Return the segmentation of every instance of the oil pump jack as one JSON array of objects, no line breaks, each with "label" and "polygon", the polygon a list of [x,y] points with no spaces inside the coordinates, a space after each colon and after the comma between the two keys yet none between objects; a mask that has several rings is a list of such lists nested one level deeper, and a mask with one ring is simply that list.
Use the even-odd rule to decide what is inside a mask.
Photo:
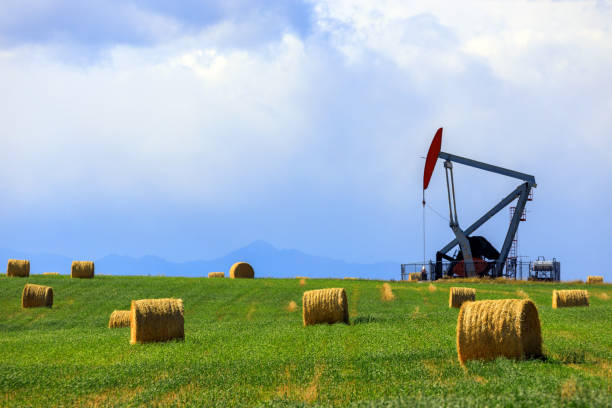
[{"label": "oil pump jack", "polygon": [[[423,182],[423,205],[425,205],[425,193],[436,165],[438,158],[444,160],[444,165],[449,206],[450,227],[456,237],[436,253],[436,262],[434,272],[435,280],[443,277],[443,259],[451,262],[445,273],[450,276],[464,276],[468,277],[488,275],[494,277],[503,276],[503,270],[531,189],[537,187],[534,176],[466,158],[441,151],[442,135],[442,127],[436,133],[430,146],[426,159]],[[465,229],[461,228],[458,221],[453,170],[453,163],[465,165],[521,180],[521,184],[486,213]],[[479,227],[516,199],[518,199],[501,251],[497,251],[485,237],[472,235]],[[454,256],[449,256],[447,253],[459,244],[459,252]]]}]

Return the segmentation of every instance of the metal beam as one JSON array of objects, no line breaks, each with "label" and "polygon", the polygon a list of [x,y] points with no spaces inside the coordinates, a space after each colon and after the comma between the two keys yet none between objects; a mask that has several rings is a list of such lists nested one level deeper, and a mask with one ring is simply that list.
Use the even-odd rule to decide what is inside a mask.
[{"label": "metal beam", "polygon": [[523,213],[528,197],[530,189],[529,183],[526,183],[521,186],[521,190],[518,202],[505,239],[504,243],[500,252],[500,256],[497,261],[495,267],[494,276],[501,276],[511,245],[519,225],[520,219]]},{"label": "metal beam", "polygon": [[446,160],[489,171],[522,180],[531,184],[531,186],[536,187],[535,177],[531,175],[511,170],[481,162],[455,155],[444,152],[440,152],[438,156],[441,159]]},{"label": "metal beam", "polygon": [[[519,197],[523,188],[524,188],[525,184],[522,184],[518,187],[485,214],[466,229],[464,233],[468,236],[483,224],[491,218],[518,197]],[[458,240],[455,238],[443,248],[439,252],[446,254],[449,251],[458,244]]]}]

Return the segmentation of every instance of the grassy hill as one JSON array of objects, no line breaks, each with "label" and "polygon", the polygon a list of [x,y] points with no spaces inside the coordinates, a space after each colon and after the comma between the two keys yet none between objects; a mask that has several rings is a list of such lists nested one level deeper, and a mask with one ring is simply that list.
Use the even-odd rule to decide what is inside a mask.
[{"label": "grassy hill", "polygon": [[[267,279],[245,280],[190,278],[97,276],[94,280],[78,280],[63,276],[32,276],[28,278],[0,278],[0,406],[9,406],[235,406],[439,406],[611,406],[612,397],[612,286],[590,284],[591,307],[552,310],[551,293],[554,288],[585,288],[581,284],[491,283],[461,283],[477,289],[477,300],[530,296],[539,309],[546,359],[519,362],[500,359],[493,362],[469,362],[465,368],[458,364],[455,343],[457,309],[448,309],[448,290],[452,283],[390,283],[396,299],[387,303],[381,300],[381,281],[310,280],[302,287],[298,279]],[[128,309],[132,298],[181,297],[185,304],[185,341],[130,346],[129,328],[108,330],[107,323],[113,309]],[[301,296],[304,290],[345,286],[348,296],[351,325],[338,324],[301,327]],[[55,296],[53,308],[20,309],[21,290],[26,282],[53,286]],[[298,310],[288,310],[289,301],[297,302]]]}]

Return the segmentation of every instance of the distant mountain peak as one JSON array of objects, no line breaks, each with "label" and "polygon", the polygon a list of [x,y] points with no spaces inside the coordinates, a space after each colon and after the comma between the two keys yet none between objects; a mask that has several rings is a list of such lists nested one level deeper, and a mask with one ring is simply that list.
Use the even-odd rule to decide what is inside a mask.
[{"label": "distant mountain peak", "polygon": [[266,241],[261,239],[257,239],[244,247],[241,249],[248,249],[260,251],[273,251],[277,250],[277,248],[273,246],[273,245]]}]

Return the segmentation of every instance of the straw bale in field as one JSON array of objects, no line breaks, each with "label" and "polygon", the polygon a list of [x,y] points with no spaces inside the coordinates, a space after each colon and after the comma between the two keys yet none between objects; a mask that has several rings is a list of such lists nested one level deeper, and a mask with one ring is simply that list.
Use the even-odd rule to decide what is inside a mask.
[{"label": "straw bale in field", "polygon": [[529,299],[503,299],[501,300],[489,300],[469,302],[464,303],[459,313],[457,327],[457,351],[459,360],[462,364],[468,360],[490,360],[500,357],[518,359],[538,357],[542,355],[540,322],[536,305]]},{"label": "straw bale in field", "polygon": [[184,311],[182,299],[166,298],[161,299],[152,299],[132,300],[131,307],[131,344],[140,343],[165,341],[173,339],[184,339]]},{"label": "straw bale in field", "polygon": [[52,307],[53,301],[53,290],[51,287],[47,286],[32,284],[26,284],[23,290],[22,295],[22,308],[45,307]]},{"label": "straw bale in field", "polygon": [[381,288],[381,299],[384,301],[390,301],[395,299],[395,295],[393,294],[392,289],[389,283],[383,283],[382,287]]},{"label": "straw bale in field", "polygon": [[589,306],[588,292],[585,290],[553,290],[552,301],[552,307],[555,308],[581,306]]},{"label": "straw bale in field", "polygon": [[130,327],[131,323],[131,310],[114,310],[110,316],[108,326],[110,328],[117,328]]},{"label": "straw bale in field", "polygon": [[224,272],[212,272],[208,273],[208,278],[224,278],[225,276]]},{"label": "straw bale in field", "polygon": [[238,278],[247,278],[254,279],[254,271],[251,265],[245,262],[238,262],[233,264],[230,270],[229,274],[231,279]]},{"label": "straw bale in field", "polygon": [[43,272],[42,275],[59,275],[59,272]]},{"label": "straw bale in field", "polygon": [[7,277],[28,277],[30,272],[30,264],[29,260],[23,260],[9,259],[7,266]]},{"label": "straw bale in field", "polygon": [[476,290],[472,288],[458,287],[451,287],[449,294],[449,307],[454,308],[460,308],[464,302],[469,301],[475,301]]},{"label": "straw bale in field", "polygon": [[414,273],[409,273],[409,281],[420,281],[421,275],[421,273],[420,272],[416,272]]},{"label": "straw bale in field", "polygon": [[345,277],[342,279],[347,280],[358,280],[358,278],[356,277]]},{"label": "straw bale in field", "polygon": [[303,293],[303,322],[304,326],[312,325],[322,323],[333,323],[340,322],[349,323],[347,298],[345,289],[341,288],[331,288],[327,289],[323,289],[307,291]]},{"label": "straw bale in field", "polygon": [[586,284],[600,284],[604,283],[604,281],[603,276],[589,276],[588,275]]},{"label": "straw bale in field", "polygon": [[90,261],[73,261],[71,267],[71,278],[94,278],[94,262]]}]

